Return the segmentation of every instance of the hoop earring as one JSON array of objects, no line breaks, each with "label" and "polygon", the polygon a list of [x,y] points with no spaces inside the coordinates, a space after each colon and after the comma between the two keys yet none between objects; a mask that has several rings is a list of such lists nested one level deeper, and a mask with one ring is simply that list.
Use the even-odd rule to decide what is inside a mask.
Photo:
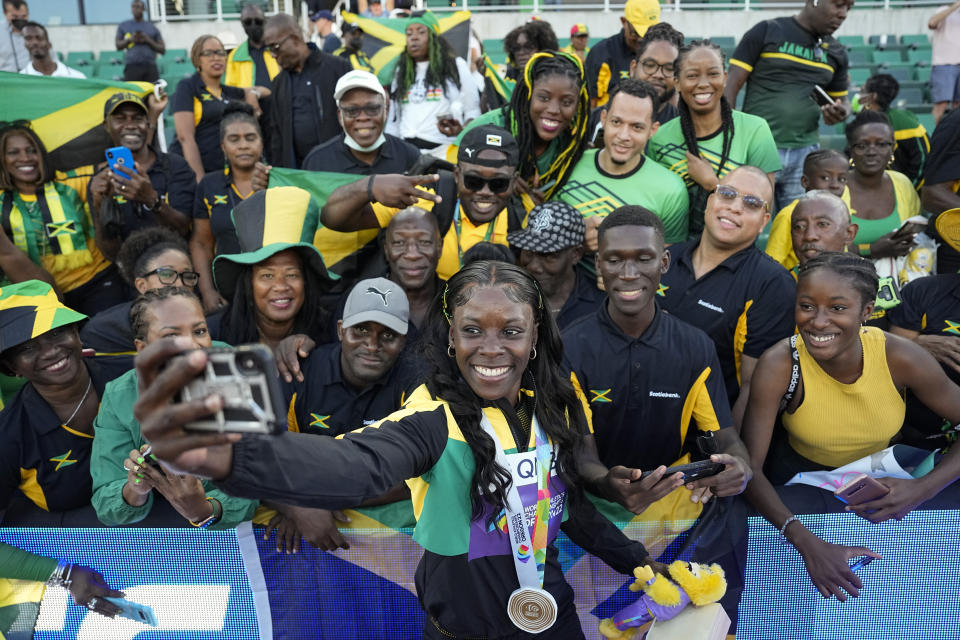
[{"label": "hoop earring", "polygon": [[535,346],[534,346],[531,351],[529,359],[531,360],[531,361],[536,359],[537,355],[537,351]]},{"label": "hoop earring", "polygon": [[455,358],[456,354],[454,347],[452,343],[448,343],[447,355],[451,358]]}]

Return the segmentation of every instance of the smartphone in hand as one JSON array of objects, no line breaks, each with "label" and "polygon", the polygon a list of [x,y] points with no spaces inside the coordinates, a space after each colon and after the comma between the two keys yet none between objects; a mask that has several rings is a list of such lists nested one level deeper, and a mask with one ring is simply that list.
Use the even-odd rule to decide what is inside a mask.
[{"label": "smartphone in hand", "polygon": [[121,146],[108,148],[105,153],[105,157],[111,169],[120,179],[129,180],[126,174],[118,171],[117,167],[122,166],[133,173],[137,173],[133,157],[131,152],[128,148]]},{"label": "smartphone in hand", "polygon": [[840,500],[849,505],[857,505],[877,499],[886,495],[890,490],[871,476],[864,474],[860,474],[834,491],[836,497]]}]

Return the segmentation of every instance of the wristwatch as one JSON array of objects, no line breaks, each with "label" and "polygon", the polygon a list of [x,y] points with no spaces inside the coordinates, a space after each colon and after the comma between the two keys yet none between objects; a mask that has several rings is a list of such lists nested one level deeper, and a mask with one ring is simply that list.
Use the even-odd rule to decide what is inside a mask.
[{"label": "wristwatch", "polygon": [[163,197],[158,191],[157,198],[153,205],[147,208],[150,213],[157,213],[159,209],[163,203]]},{"label": "wristwatch", "polygon": [[212,514],[199,522],[194,522],[193,520],[189,520],[190,525],[199,528],[206,528],[219,521],[222,515],[222,506],[220,502],[213,498],[207,497],[206,500],[210,502],[212,507]]}]

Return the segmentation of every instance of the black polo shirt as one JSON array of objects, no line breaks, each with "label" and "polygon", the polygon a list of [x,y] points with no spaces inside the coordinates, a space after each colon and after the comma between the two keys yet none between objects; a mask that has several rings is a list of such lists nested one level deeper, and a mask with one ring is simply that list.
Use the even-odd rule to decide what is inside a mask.
[{"label": "black polo shirt", "polygon": [[[924,168],[924,181],[927,186],[941,184],[946,185],[953,193],[960,193],[960,120],[960,109],[954,109],[942,118],[930,136],[930,152]],[[960,254],[945,242],[941,242],[938,251],[937,270],[941,273],[960,271]],[[941,240],[933,224],[930,224],[927,233],[932,234],[935,240]]]},{"label": "black polo shirt", "polygon": [[[715,347],[707,335],[700,330],[664,312],[658,307],[652,322],[643,335],[635,339],[623,333],[610,317],[607,303],[572,325],[562,333],[566,364],[578,380],[589,402],[596,441],[601,461],[608,466],[622,465],[651,471],[661,464],[670,465],[688,451],[696,452],[694,445],[697,432],[730,427],[733,423]],[[696,422],[697,430],[690,430],[691,422]]]},{"label": "black polo shirt", "polygon": [[630,64],[635,56],[635,52],[627,46],[622,29],[615,34],[605,39],[590,49],[587,55],[585,66],[588,92],[591,99],[597,100],[597,106],[602,106],[608,101],[610,91],[619,84],[620,80],[629,77]]},{"label": "black polo shirt", "polygon": [[[901,304],[886,313],[891,325],[918,332],[923,335],[952,336],[960,343],[960,274],[947,273],[920,278],[909,283],[900,291]],[[906,397],[907,410],[905,422],[926,434],[938,434],[944,426],[944,419],[926,407],[908,390]],[[955,384],[960,384],[960,373],[948,366],[941,364],[943,370]]]},{"label": "black polo shirt", "polygon": [[195,219],[208,219],[215,242],[215,255],[240,253],[241,251],[231,215],[234,207],[245,199],[235,187],[228,167],[218,171],[207,173],[197,186],[191,215]]},{"label": "black polo shirt", "polygon": [[[93,436],[65,427],[57,414],[29,382],[0,413],[0,493],[0,510],[5,509],[18,491],[39,507],[47,511],[55,512],[83,507],[91,503],[92,485],[89,467]],[[105,385],[111,378],[96,364],[85,358],[84,362],[92,378],[93,389],[101,399]]]},{"label": "black polo shirt", "polygon": [[405,388],[401,383],[404,366],[399,359],[390,371],[379,381],[358,392],[342,378],[341,365],[341,344],[337,342],[318,346],[301,364],[305,382],[283,383],[289,400],[288,423],[290,431],[335,436],[354,430],[375,422],[401,407]]},{"label": "black polo shirt", "polygon": [[[181,156],[170,153],[162,153],[151,147],[156,157],[154,164],[147,171],[148,178],[156,191],[171,207],[186,216],[192,211],[197,183],[195,173]],[[125,240],[134,230],[159,225],[157,216],[149,210],[149,205],[129,201],[121,195],[115,195],[114,199],[120,209],[123,221],[120,231],[121,237]],[[87,202],[93,202],[88,186]],[[108,169],[105,163],[96,173]]]},{"label": "black polo shirt", "polygon": [[345,143],[345,132],[341,134],[313,148],[303,161],[302,169],[314,171],[335,172],[361,175],[378,174],[401,174],[407,171],[421,155],[419,149],[400,138],[385,133],[385,142],[380,148],[376,160],[371,164],[367,164],[357,159]]},{"label": "black polo shirt", "polygon": [[[217,96],[210,94],[198,72],[190,76],[180,81],[171,99],[171,109],[173,113],[188,112],[192,114],[195,128],[194,137],[201,156],[204,172],[211,172],[221,170],[225,163],[220,141],[220,123],[226,107],[231,101],[242,102],[246,98],[244,89],[221,84],[221,95]],[[182,155],[182,148],[178,139],[169,146],[169,152]]]},{"label": "black polo shirt", "polygon": [[710,272],[696,280],[692,260],[692,253],[699,243],[698,239],[670,246],[672,258],[669,271],[663,275],[657,295],[664,310],[704,331],[715,343],[724,377],[724,382],[731,405],[739,394],[741,355],[757,358],[777,341],[794,333],[795,283],[789,272],[753,244],[731,256]]},{"label": "black polo shirt", "polygon": [[575,287],[559,312],[555,317],[556,324],[562,330],[585,316],[596,313],[602,302],[606,300],[606,294],[597,288],[595,275],[591,274],[585,269],[575,266],[576,280]]}]

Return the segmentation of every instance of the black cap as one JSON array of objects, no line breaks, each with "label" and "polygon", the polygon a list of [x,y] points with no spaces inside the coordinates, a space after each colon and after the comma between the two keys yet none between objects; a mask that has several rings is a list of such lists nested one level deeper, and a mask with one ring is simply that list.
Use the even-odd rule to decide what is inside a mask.
[{"label": "black cap", "polygon": [[584,242],[586,229],[582,216],[572,205],[559,201],[550,201],[536,206],[530,211],[527,226],[519,231],[508,233],[507,240],[511,247],[539,253],[551,253],[572,247],[580,246]]},{"label": "black cap", "polygon": [[342,34],[350,33],[356,31],[360,31],[362,34],[363,30],[362,28],[357,22],[352,22],[350,23],[344,23],[341,28]]},{"label": "black cap", "polygon": [[[515,138],[505,129],[492,125],[481,125],[467,130],[460,142],[457,157],[457,161],[496,167],[506,166],[519,167],[519,147]],[[495,161],[478,159],[480,152],[488,149],[498,151],[507,155],[506,161],[499,160]]]},{"label": "black cap", "polygon": [[146,105],[141,97],[133,93],[127,92],[122,92],[112,95],[106,102],[104,108],[104,116],[105,118],[115,111],[121,104],[128,103],[134,104],[140,107],[145,113],[149,113]]}]

